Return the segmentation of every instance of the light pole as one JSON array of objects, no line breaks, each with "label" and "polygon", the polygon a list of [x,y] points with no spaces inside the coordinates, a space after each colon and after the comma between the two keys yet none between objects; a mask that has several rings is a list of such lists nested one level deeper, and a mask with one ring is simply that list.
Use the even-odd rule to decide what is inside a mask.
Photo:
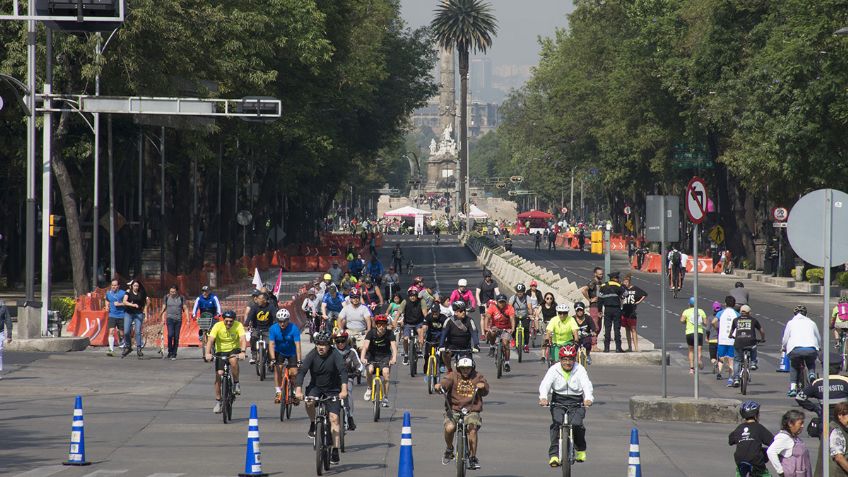
[{"label": "light pole", "polygon": [[848,26],[844,27],[843,27],[834,32],[834,35],[841,36],[848,36]]}]

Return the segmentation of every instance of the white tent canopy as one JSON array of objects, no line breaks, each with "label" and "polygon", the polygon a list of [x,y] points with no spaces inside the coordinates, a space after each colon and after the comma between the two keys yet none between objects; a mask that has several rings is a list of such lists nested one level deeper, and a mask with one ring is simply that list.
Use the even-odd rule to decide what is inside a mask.
[{"label": "white tent canopy", "polygon": [[[470,217],[474,219],[485,219],[489,218],[489,215],[480,209],[475,205],[472,204],[471,207]],[[464,218],[466,214],[460,213],[459,216]]]},{"label": "white tent canopy", "polygon": [[432,212],[410,206],[406,206],[398,209],[392,210],[384,213],[384,216],[389,217],[409,217],[424,216],[428,216],[432,215]]}]

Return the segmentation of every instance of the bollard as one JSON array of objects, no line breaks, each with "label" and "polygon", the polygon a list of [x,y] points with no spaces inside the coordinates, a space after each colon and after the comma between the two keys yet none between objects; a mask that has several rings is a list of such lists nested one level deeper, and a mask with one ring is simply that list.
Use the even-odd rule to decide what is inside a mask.
[{"label": "bollard", "polygon": [[82,404],[82,400],[81,396],[76,396],[72,424],[72,429],[70,441],[68,460],[62,463],[63,465],[76,466],[84,466],[92,464],[85,459],[85,448],[84,425]]},{"label": "bollard", "polygon": [[642,477],[641,469],[638,430],[637,428],[632,428],[631,433],[628,464],[628,477]]},{"label": "bollard", "polygon": [[245,467],[244,473],[240,473],[238,477],[267,477],[267,474],[262,472],[261,463],[261,454],[259,445],[260,441],[258,422],[257,408],[255,404],[251,405],[246,448]]},{"label": "bollard", "polygon": [[414,477],[414,470],[412,446],[411,419],[409,412],[404,412],[403,422],[398,471],[398,477]]}]

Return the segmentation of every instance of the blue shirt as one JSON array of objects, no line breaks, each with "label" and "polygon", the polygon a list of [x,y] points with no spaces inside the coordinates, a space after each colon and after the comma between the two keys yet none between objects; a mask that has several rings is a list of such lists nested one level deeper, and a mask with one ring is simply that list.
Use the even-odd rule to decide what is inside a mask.
[{"label": "blue shirt", "polygon": [[280,324],[276,323],[271,326],[269,333],[269,341],[274,343],[275,352],[282,356],[291,357],[296,357],[296,347],[295,343],[300,342],[300,330],[295,324],[290,322],[285,329],[281,329]]},{"label": "blue shirt", "polygon": [[343,306],[344,298],[340,293],[337,293],[335,298],[332,297],[330,292],[325,293],[322,302],[327,304],[327,311],[337,312],[341,312]]},{"label": "blue shirt", "polygon": [[125,314],[124,306],[116,307],[115,305],[115,301],[123,303],[123,299],[126,294],[126,290],[119,289],[115,292],[110,291],[112,290],[107,291],[105,296],[107,301],[109,304],[109,316],[116,318],[124,318]]}]

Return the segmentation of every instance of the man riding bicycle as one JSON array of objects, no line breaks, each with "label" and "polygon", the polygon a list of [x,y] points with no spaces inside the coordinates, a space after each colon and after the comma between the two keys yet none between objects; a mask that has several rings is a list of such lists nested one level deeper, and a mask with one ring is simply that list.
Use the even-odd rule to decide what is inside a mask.
[{"label": "man riding bicycle", "polygon": [[[557,316],[551,319],[548,324],[545,333],[545,341],[550,347],[550,356],[552,360],[559,355],[559,350],[568,343],[577,343],[579,339],[579,328],[575,320],[568,315],[569,309],[568,305],[561,303],[556,306]],[[590,342],[591,344],[591,335],[589,335]]]},{"label": "man riding bicycle", "polygon": [[471,349],[479,351],[479,335],[475,327],[473,320],[469,318],[467,302],[461,301],[454,301],[451,305],[453,316],[445,321],[439,341],[439,347],[442,352],[444,365],[450,372],[452,355],[455,350],[467,350]]},{"label": "man riding bicycle", "polygon": [[[339,463],[339,442],[341,400],[347,398],[348,392],[347,388],[348,374],[342,355],[333,350],[329,333],[320,331],[315,338],[315,348],[305,357],[296,377],[296,400],[303,400],[304,395],[312,397],[326,397],[337,396],[340,401],[331,401],[326,403],[327,410],[329,415],[333,440],[333,447],[331,453],[331,463]],[[315,439],[315,403],[307,400],[305,408],[310,420],[309,437]],[[310,385],[306,389],[305,394],[302,387],[307,373],[311,375]]]},{"label": "man riding bicycle", "polygon": [[[209,313],[216,317],[222,315],[220,302],[216,295],[212,293],[209,286],[204,285],[201,289],[201,294],[195,301],[192,311],[192,316],[197,320],[203,313]],[[199,331],[199,336],[201,336],[205,330],[201,329]]]},{"label": "man riding bicycle", "polygon": [[274,403],[278,404],[287,397],[282,396],[283,367],[285,364],[289,378],[293,380],[297,373],[297,369],[301,363],[301,352],[300,331],[298,327],[290,321],[290,312],[283,307],[276,312],[276,323],[270,327],[268,336],[270,361],[274,363],[275,397]]},{"label": "man riding bicycle", "polygon": [[[448,318],[441,311],[441,307],[440,303],[434,303],[430,308],[428,313],[423,323],[422,330],[426,344],[423,348],[423,353],[425,357],[430,355],[430,348],[435,348],[438,350],[443,328],[445,323]],[[446,368],[442,365],[439,372],[445,372]],[[440,356],[441,353],[436,354]]]},{"label": "man riding bicycle", "polygon": [[[348,332],[342,331],[333,338],[336,348],[342,355],[348,374],[347,386],[350,395],[354,382],[354,378],[361,375],[364,367],[355,349],[350,346]],[[355,431],[356,427],[353,416],[354,404],[353,400],[349,396],[343,400],[343,404],[347,413],[347,430],[351,431]]]},{"label": "man riding bicycle", "polygon": [[806,366],[810,381],[814,381],[816,377],[815,372],[815,365],[821,341],[819,331],[815,323],[807,317],[807,310],[805,305],[799,305],[794,308],[795,315],[786,325],[782,339],[781,351],[786,351],[790,360],[790,389],[787,395],[794,398],[798,392],[797,386],[799,370],[802,363]]},{"label": "man riding bicycle", "polygon": [[269,302],[265,294],[260,293],[255,296],[255,303],[247,308],[245,323],[250,333],[251,358],[249,364],[255,364],[257,356],[256,342],[262,337],[266,337],[270,328],[273,323],[272,321],[277,312],[276,307]]},{"label": "man riding bicycle", "polygon": [[453,441],[456,430],[456,424],[462,409],[465,408],[469,413],[463,418],[467,427],[468,447],[468,464],[471,469],[480,469],[480,464],[477,455],[479,441],[478,431],[482,424],[482,397],[489,394],[489,385],[484,376],[475,370],[473,360],[465,356],[457,362],[457,373],[449,373],[443,376],[440,383],[435,385],[435,389],[448,395],[450,406],[446,413],[444,424],[444,436],[446,444],[443,460],[443,465],[449,463],[454,457]]},{"label": "man riding bicycle", "polygon": [[370,310],[367,306],[361,304],[361,295],[358,290],[352,289],[349,295],[349,299],[350,303],[346,304],[339,315],[338,324],[338,328],[342,330],[347,330],[351,337],[354,348],[361,343],[363,337],[372,327],[372,314]]},{"label": "man riding bicycle", "polygon": [[515,315],[515,311],[512,306],[508,304],[507,298],[503,293],[496,296],[496,303],[490,305],[486,310],[484,317],[484,323],[483,327],[486,331],[486,340],[490,345],[489,357],[494,357],[496,340],[501,339],[505,356],[504,367],[504,372],[510,372],[510,341],[515,328],[516,319]]},{"label": "man riding bicycle", "polygon": [[381,368],[382,384],[382,407],[389,407],[388,395],[390,378],[390,368],[396,363],[397,353],[397,344],[394,333],[388,331],[388,318],[384,315],[375,315],[375,327],[366,334],[362,346],[360,360],[367,368],[367,379],[368,385],[363,399],[370,402],[372,395],[371,387],[376,366]]},{"label": "man riding bicycle", "polygon": [[516,294],[509,298],[509,303],[515,311],[516,322],[520,321],[521,325],[524,329],[523,338],[523,343],[516,343],[516,346],[524,346],[524,353],[529,353],[529,346],[530,324],[533,311],[530,301],[526,293],[526,288],[523,283],[519,283],[514,287]]},{"label": "man riding bicycle", "polygon": [[760,342],[765,342],[765,338],[764,329],[757,319],[751,316],[751,308],[747,305],[742,305],[740,309],[740,316],[734,319],[730,327],[729,336],[734,339],[734,362],[733,387],[739,386],[739,379],[743,357],[743,353],[745,349],[753,350],[757,344],[756,333],[757,329],[760,333]]},{"label": "man riding bicycle", "polygon": [[[236,321],[236,312],[229,310],[223,313],[223,320],[214,324],[209,332],[205,353],[206,361],[213,360],[213,346],[215,354],[223,354],[229,363],[234,385],[234,394],[240,394],[238,361],[245,358],[244,348],[246,349],[245,331],[242,323]],[[215,362],[216,375],[215,386],[216,403],[213,412],[222,413],[221,390],[221,378],[223,374],[224,365],[222,360],[218,358]]]},{"label": "man riding bicycle", "polygon": [[321,312],[324,322],[324,326],[331,329],[333,326],[333,321],[337,320],[344,305],[344,297],[338,293],[338,288],[334,285],[329,285],[327,293],[324,294],[321,305]]},{"label": "man riding bicycle", "polygon": [[593,388],[586,369],[576,362],[577,348],[573,343],[561,348],[559,352],[560,362],[553,365],[549,368],[542,381],[539,388],[539,406],[546,406],[553,403],[574,407],[570,409],[557,406],[550,406],[552,421],[550,428],[549,465],[554,468],[562,464],[559,457],[559,431],[564,420],[565,412],[569,413],[569,422],[572,426],[576,453],[574,458],[578,462],[585,462],[587,446],[585,436],[586,432],[583,422],[585,415],[585,407],[590,407],[594,401]]},{"label": "man riding bicycle", "polygon": [[417,339],[419,344],[419,349],[423,349],[423,335],[421,331],[423,324],[425,313],[425,309],[419,299],[418,292],[413,288],[409,288],[407,295],[407,299],[403,301],[398,309],[400,319],[398,325],[402,324],[403,348],[403,364],[408,366],[409,362],[408,354],[409,352],[409,339]]},{"label": "man riding bicycle", "polygon": [[841,333],[848,333],[848,296],[841,296],[837,304],[832,310],[830,322],[830,328],[833,332],[834,339],[839,342]]},{"label": "man riding bicycle", "polygon": [[308,332],[314,333],[320,328],[321,306],[322,302],[317,298],[317,290],[313,287],[308,290],[307,295],[302,304],[301,308],[305,313],[309,322],[309,326],[306,326]]},{"label": "man riding bicycle", "polygon": [[[737,475],[756,477],[771,477],[765,465],[768,461],[766,454],[766,448],[771,445],[775,436],[759,422],[760,405],[755,401],[748,400],[741,404],[739,412],[744,422],[738,425],[736,429],[729,434],[728,439],[729,445],[737,445],[733,456],[737,467]],[[743,468],[747,471],[747,475],[742,473]]]}]

